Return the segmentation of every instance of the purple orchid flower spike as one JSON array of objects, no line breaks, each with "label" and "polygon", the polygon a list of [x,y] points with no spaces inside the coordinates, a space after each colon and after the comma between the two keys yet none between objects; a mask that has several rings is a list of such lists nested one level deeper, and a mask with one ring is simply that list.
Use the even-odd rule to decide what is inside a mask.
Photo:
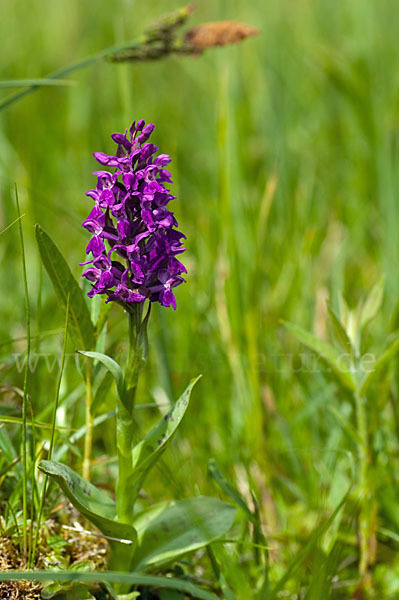
[{"label": "purple orchid flower spike", "polygon": [[148,142],[155,126],[140,120],[123,133],[113,133],[111,138],[118,145],[114,156],[101,152],[93,153],[96,160],[105,167],[114,171],[100,170],[93,173],[97,178],[96,188],[88,191],[86,195],[93,199],[95,204],[88,217],[81,225],[93,235],[85,252],[92,255],[92,259],[80,264],[90,265],[82,275],[93,284],[89,297],[99,294],[107,294],[107,302],[116,301],[126,306],[143,302],[147,299],[176,309],[176,300],[172,289],[185,281],[181,275],[187,270],[175,256],[184,252],[183,241],[184,235],[176,229],[178,224],[173,213],[167,209],[168,203],[175,198],[164,184],[172,183],[170,172],[164,168],[172,160],[165,154],[154,155],[158,150],[157,146]]}]

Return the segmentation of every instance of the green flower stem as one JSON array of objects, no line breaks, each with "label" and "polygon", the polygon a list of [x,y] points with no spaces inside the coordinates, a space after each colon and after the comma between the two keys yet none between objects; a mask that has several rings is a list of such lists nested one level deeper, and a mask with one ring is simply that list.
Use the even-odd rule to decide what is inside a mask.
[{"label": "green flower stem", "polygon": [[134,425],[133,416],[133,410],[139,374],[142,366],[138,358],[138,354],[140,351],[140,331],[142,323],[142,304],[138,304],[128,313],[129,323],[129,348],[124,377],[125,377],[126,397],[125,404],[118,400],[117,415],[117,438],[118,460],[118,479],[116,493],[117,511],[118,521],[125,523],[131,523],[133,512],[133,501],[131,491],[129,488],[129,479],[133,470],[132,454]]},{"label": "green flower stem", "polygon": [[361,506],[359,518],[359,542],[360,546],[359,571],[362,576],[366,575],[370,560],[370,549],[371,523],[372,517],[370,509],[369,469],[370,461],[366,405],[366,398],[359,393],[361,378],[361,372],[356,364],[356,383],[355,400],[357,429],[359,440],[358,449],[359,471],[359,492],[361,500]]},{"label": "green flower stem", "polygon": [[93,417],[91,411],[92,399],[93,395],[92,390],[91,370],[88,358],[85,358],[86,397],[85,414],[85,427],[86,427],[84,443],[84,453],[82,474],[84,479],[89,480],[90,478],[91,457],[93,436]]},{"label": "green flower stem", "polygon": [[128,313],[129,321],[129,348],[128,357],[125,369],[125,380],[127,400],[133,413],[138,378],[143,365],[140,360],[140,330],[142,323],[143,305],[140,303],[134,307],[133,311]]},{"label": "green flower stem", "polygon": [[118,460],[118,478],[116,490],[117,513],[118,521],[128,524],[130,524],[132,519],[132,499],[128,488],[130,476],[132,472],[132,458],[133,428],[134,424],[132,414],[118,401],[117,418],[117,438]]}]

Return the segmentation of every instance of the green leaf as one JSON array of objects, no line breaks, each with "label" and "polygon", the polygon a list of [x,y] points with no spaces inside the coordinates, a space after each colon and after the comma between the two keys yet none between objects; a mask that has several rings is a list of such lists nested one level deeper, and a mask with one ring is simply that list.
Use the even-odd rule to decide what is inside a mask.
[{"label": "green leaf", "polygon": [[163,502],[138,513],[133,520],[133,524],[137,531],[138,539],[138,545],[133,560],[133,568],[141,569],[157,563],[173,560],[182,554],[205,546],[225,534],[232,526],[236,511],[232,505],[216,498],[199,496],[195,498],[178,501]]},{"label": "green leaf", "polygon": [[331,306],[327,302],[327,308],[330,321],[334,335],[337,341],[343,350],[344,352],[348,352],[353,356],[353,348],[351,342],[347,333],[343,325],[334,311]]},{"label": "green leaf", "polygon": [[199,376],[191,381],[189,385],[182,395],[177,401],[171,411],[165,415],[159,423],[148,433],[146,437],[132,449],[134,471],[130,479],[130,484],[134,490],[134,493],[137,494],[145,478],[149,471],[154,465],[166,448],[168,443],[174,434],[183,418],[188,406],[192,389],[201,376]]},{"label": "green leaf", "polygon": [[81,477],[74,471],[67,466],[55,461],[42,460],[38,465],[40,470],[54,479],[59,485],[73,505],[106,536],[123,540],[135,541],[136,537],[136,533],[134,529],[128,525],[115,521],[116,513],[116,505],[105,493],[101,491],[92,484]]},{"label": "green leaf", "polygon": [[56,292],[62,304],[66,309],[68,293],[70,294],[69,321],[70,332],[76,346],[80,348],[87,349],[94,347],[95,341],[94,328],[86,302],[82,291],[60,251],[45,231],[38,225],[36,225],[35,232],[42,262],[52,282]]},{"label": "green leaf", "polygon": [[201,600],[220,600],[218,596],[201,588],[190,581],[181,579],[162,576],[149,575],[141,573],[131,572],[100,571],[94,572],[74,572],[70,570],[39,570],[25,571],[10,570],[6,571],[0,571],[0,581],[52,581],[56,580],[60,582],[71,581],[79,581],[83,583],[94,583],[98,582],[117,583],[127,583],[133,585],[170,589],[174,589],[182,591],[194,598]]},{"label": "green leaf", "polygon": [[78,350],[78,353],[101,362],[113,376],[115,381],[119,398],[122,403],[127,409],[125,382],[122,370],[118,363],[107,355],[97,352],[86,351],[82,351]]},{"label": "green leaf", "polygon": [[338,379],[345,387],[351,391],[354,391],[356,386],[353,378],[350,372],[345,369],[340,356],[330,344],[320,340],[312,334],[298,326],[288,322],[283,321],[283,325],[292,333],[296,336],[298,340],[325,360]]},{"label": "green leaf", "polygon": [[374,368],[363,380],[360,387],[359,394],[360,396],[364,396],[368,391],[370,387],[378,378],[381,372],[390,362],[396,355],[399,351],[399,338],[396,338],[386,349],[382,356],[375,362]]},{"label": "green leaf", "polygon": [[365,302],[361,310],[360,321],[361,328],[364,328],[376,315],[382,304],[384,290],[385,276],[383,275],[372,289]]}]

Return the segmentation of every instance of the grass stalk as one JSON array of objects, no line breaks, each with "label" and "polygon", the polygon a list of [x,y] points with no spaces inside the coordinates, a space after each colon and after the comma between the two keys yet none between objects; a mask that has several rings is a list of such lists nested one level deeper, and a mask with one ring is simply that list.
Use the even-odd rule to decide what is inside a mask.
[{"label": "grass stalk", "polygon": [[37,439],[35,427],[34,415],[32,405],[32,404],[28,395],[30,415],[30,419],[32,430],[30,440],[30,452],[31,460],[30,469],[31,491],[30,521],[31,525],[29,529],[28,552],[28,568],[30,568],[31,562],[31,553],[33,545],[33,525],[35,517],[35,499],[37,507],[38,494],[35,473],[35,466],[36,462],[35,457],[36,439]]},{"label": "grass stalk", "polygon": [[22,259],[22,264],[24,288],[25,304],[26,333],[27,339],[27,352],[24,374],[23,396],[22,409],[22,441],[21,445],[22,463],[22,492],[23,514],[23,556],[25,565],[27,560],[27,507],[28,503],[27,498],[27,479],[28,481],[27,457],[27,391],[29,371],[31,344],[30,333],[30,310],[28,289],[26,265],[24,244],[24,240],[21,221],[21,215],[17,187],[15,184],[15,192],[18,217],[18,222]]},{"label": "grass stalk", "polygon": [[364,576],[367,572],[369,561],[369,534],[370,532],[368,498],[369,494],[368,483],[369,454],[368,449],[368,437],[365,398],[360,396],[357,391],[355,395],[357,424],[359,439],[358,451],[359,465],[359,491],[361,499],[361,506],[359,520],[359,535],[360,551],[359,570],[360,574]]}]

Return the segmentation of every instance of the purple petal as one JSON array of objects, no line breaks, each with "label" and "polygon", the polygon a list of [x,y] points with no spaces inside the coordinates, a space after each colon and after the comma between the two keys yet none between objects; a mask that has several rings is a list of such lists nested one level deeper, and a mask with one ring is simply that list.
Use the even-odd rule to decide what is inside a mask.
[{"label": "purple petal", "polygon": [[169,155],[165,154],[160,154],[154,159],[153,164],[156,165],[158,167],[163,167],[170,163],[171,161],[171,159]]},{"label": "purple petal", "polygon": [[155,124],[148,124],[143,128],[142,133],[138,136],[137,141],[141,144],[147,141],[155,128]]},{"label": "purple petal", "polygon": [[171,275],[180,275],[180,273],[186,273],[187,271],[184,265],[178,260],[174,257],[170,257],[168,261],[168,270]]},{"label": "purple petal", "polygon": [[164,169],[163,169],[159,171],[159,177],[158,181],[162,182],[173,183],[172,179],[171,178],[171,174],[168,170]]},{"label": "purple petal", "polygon": [[86,249],[86,253],[92,252],[93,256],[98,256],[103,253],[105,252],[105,248],[103,240],[98,236],[96,235],[94,236],[93,236],[88,245]]},{"label": "purple petal", "polygon": [[127,190],[132,191],[137,189],[137,179],[134,173],[124,173],[122,178]]},{"label": "purple petal", "polygon": [[93,282],[97,282],[98,280],[101,276],[101,271],[102,270],[91,267],[82,273],[82,277],[84,277]]},{"label": "purple petal", "polygon": [[113,206],[115,203],[115,198],[112,192],[108,189],[104,189],[101,193],[99,199],[98,198],[99,206],[103,208],[107,208],[109,206]]},{"label": "purple petal", "polygon": [[109,271],[105,271],[102,275],[97,285],[99,289],[103,290],[112,288],[116,283],[116,282],[113,276]]},{"label": "purple petal", "polygon": [[112,263],[110,259],[107,255],[103,254],[98,256],[93,260],[93,265],[97,268],[101,269],[102,271],[111,269]]},{"label": "purple petal", "polygon": [[166,307],[172,306],[175,311],[177,306],[175,297],[171,289],[168,288],[163,291],[160,292],[159,296],[159,300],[162,305]]},{"label": "purple petal", "polygon": [[125,220],[121,220],[117,222],[117,229],[119,236],[120,239],[123,240],[130,236],[132,227],[129,221]]},{"label": "purple petal", "polygon": [[118,166],[119,165],[119,161],[116,157],[107,155],[107,154],[100,152],[94,152],[93,155],[97,161],[101,164],[112,167]]},{"label": "purple petal", "polygon": [[131,142],[129,142],[125,135],[118,133],[115,133],[111,134],[111,139],[112,137],[113,141],[122,146],[129,152],[132,146]]},{"label": "purple petal", "polygon": [[158,147],[151,143],[147,143],[143,145],[140,155],[140,161],[144,161],[146,160],[155,153],[158,149]]},{"label": "purple petal", "polygon": [[133,261],[129,264],[131,264],[132,274],[132,278],[134,282],[140,285],[143,284],[144,280],[144,275],[138,263]]},{"label": "purple petal", "polygon": [[98,191],[94,190],[88,190],[90,191],[86,192],[86,196],[90,197],[97,201],[99,197],[99,195]]}]

